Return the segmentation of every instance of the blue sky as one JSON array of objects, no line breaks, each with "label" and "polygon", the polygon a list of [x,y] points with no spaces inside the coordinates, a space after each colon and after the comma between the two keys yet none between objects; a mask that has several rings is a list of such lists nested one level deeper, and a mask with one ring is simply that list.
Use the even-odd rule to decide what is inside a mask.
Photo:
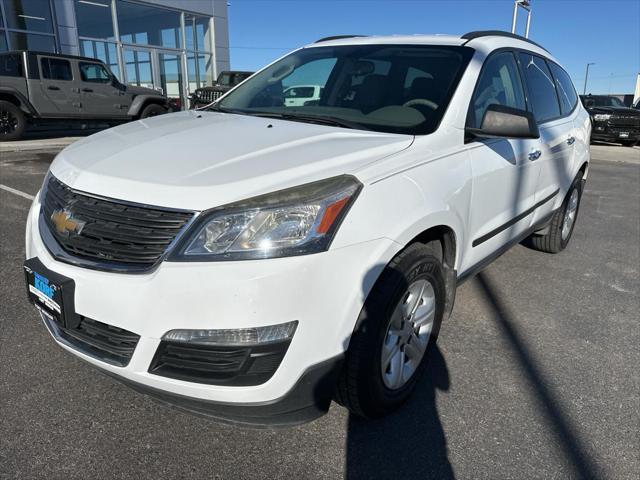
[{"label": "blue sky", "polygon": [[[390,34],[439,33],[462,34],[468,31],[492,29],[510,30],[513,7],[513,0],[229,0],[229,24],[232,69],[255,70],[292,49],[330,35],[350,33],[357,34]],[[588,93],[633,93],[637,74],[640,70],[640,0],[532,0],[533,12],[530,38],[546,47],[563,65],[572,77],[578,91],[582,92],[586,62],[596,62],[590,69]],[[519,32],[524,32],[525,12],[521,10]]]}]

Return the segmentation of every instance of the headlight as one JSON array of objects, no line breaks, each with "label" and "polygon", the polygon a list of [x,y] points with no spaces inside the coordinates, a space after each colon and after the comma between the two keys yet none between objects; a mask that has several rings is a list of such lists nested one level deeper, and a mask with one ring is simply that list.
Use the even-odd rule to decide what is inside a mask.
[{"label": "headlight", "polygon": [[340,224],[361,188],[361,184],[352,176],[340,176],[264,195],[211,210],[201,215],[201,219],[192,228],[193,233],[185,238],[176,248],[176,253],[170,256],[169,260],[186,261],[209,261],[269,258],[307,254],[327,250]]},{"label": "headlight", "polygon": [[606,121],[610,119],[611,115],[609,114],[598,114],[594,115],[594,120],[599,121]]}]

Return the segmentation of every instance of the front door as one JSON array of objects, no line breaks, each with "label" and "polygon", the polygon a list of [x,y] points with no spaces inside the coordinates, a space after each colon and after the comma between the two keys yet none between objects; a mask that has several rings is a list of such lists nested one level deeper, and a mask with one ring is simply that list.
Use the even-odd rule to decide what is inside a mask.
[{"label": "front door", "polygon": [[32,102],[37,111],[43,116],[52,117],[78,117],[81,113],[81,103],[79,90],[78,73],[74,71],[72,60],[58,57],[43,56],[38,56],[38,62],[40,70],[40,93],[32,96]]},{"label": "front door", "polygon": [[104,118],[125,117],[127,113],[129,105],[128,98],[122,89],[115,83],[111,73],[100,63],[85,61],[79,61],[78,66],[80,78],[80,95],[82,103],[82,109],[83,117],[88,118]]},{"label": "front door", "polygon": [[[460,271],[464,272],[492,254],[527,230],[531,223],[531,210],[535,203],[536,188],[540,169],[536,160],[541,152],[541,144],[539,139],[476,139],[468,144],[473,179],[467,252],[466,258],[462,259]],[[492,55],[486,60],[473,96],[467,123],[471,127],[479,127],[488,106],[497,104],[523,110],[527,108],[523,86],[514,53],[505,51]]]}]

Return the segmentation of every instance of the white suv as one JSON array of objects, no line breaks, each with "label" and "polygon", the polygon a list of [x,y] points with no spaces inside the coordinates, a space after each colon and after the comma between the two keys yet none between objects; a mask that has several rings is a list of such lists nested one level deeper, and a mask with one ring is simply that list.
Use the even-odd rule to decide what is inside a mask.
[{"label": "white suv", "polygon": [[[289,424],[309,420],[326,412],[333,398],[361,417],[377,417],[395,409],[411,394],[444,320],[451,311],[457,284],[525,237],[540,251],[560,252],[572,236],[589,161],[590,121],[567,74],[544,48],[520,37],[500,32],[476,32],[461,36],[335,37],[301,48],[260,71],[207,108],[157,117],[107,130],[72,144],[56,157],[27,219],[25,270],[28,292],[54,339],[67,350],[139,390],[182,408],[235,422]],[[321,98],[312,105],[286,106],[283,85],[301,81],[323,87]]]}]

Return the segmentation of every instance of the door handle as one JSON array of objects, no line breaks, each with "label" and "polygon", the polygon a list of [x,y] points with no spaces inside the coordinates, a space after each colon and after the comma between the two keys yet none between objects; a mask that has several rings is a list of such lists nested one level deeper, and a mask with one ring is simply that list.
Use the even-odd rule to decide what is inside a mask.
[{"label": "door handle", "polygon": [[575,142],[575,137],[571,136],[569,136],[567,140],[567,144],[569,145],[573,145]]},{"label": "door handle", "polygon": [[93,90],[89,88],[83,88],[82,91],[85,92],[89,92],[87,93],[93,92]]},{"label": "door handle", "polygon": [[60,88],[56,86],[48,86],[47,89],[50,90],[60,90]]},{"label": "door handle", "polygon": [[529,154],[528,156],[529,160],[533,161],[538,159],[541,157],[542,153],[539,149],[537,150],[532,150]]}]

